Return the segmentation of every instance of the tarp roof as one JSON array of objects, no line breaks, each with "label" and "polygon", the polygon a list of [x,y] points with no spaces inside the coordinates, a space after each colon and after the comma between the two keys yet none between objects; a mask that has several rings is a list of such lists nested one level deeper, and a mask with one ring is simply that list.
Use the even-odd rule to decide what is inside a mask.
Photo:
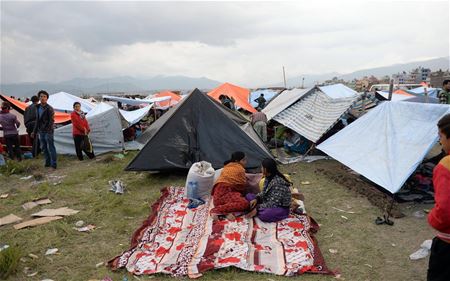
[{"label": "tarp roof", "polygon": [[81,105],[81,110],[86,113],[93,109],[93,108],[97,105],[86,100],[76,96],[70,94],[65,92],[59,92],[49,96],[48,103],[49,104],[57,111],[61,111],[72,112],[73,110],[73,104],[78,101]]},{"label": "tarp roof", "polygon": [[427,89],[427,93],[429,97],[438,98],[438,92],[441,90],[437,88],[423,87],[424,86],[416,88],[409,90],[405,90],[409,93],[419,95],[425,95],[425,89]]},{"label": "tarp roof", "polygon": [[252,113],[256,112],[256,109],[252,107],[249,101],[250,91],[247,89],[229,83],[225,83],[209,92],[208,95],[218,101],[220,95],[225,95],[229,97],[233,97],[235,100],[235,105],[248,111]]},{"label": "tarp roof", "polygon": [[[439,99],[429,96],[426,98],[425,96],[417,94],[411,94],[406,91],[402,90],[398,90],[393,92],[391,99],[391,101],[402,101],[409,102],[430,103],[439,103]],[[388,92],[381,91],[377,91],[376,94],[377,98],[381,100],[388,100],[389,96]]]},{"label": "tarp roof", "polygon": [[182,98],[181,96],[169,91],[163,91],[153,95],[152,98],[169,97],[170,99],[165,101],[155,102],[156,109],[157,108],[166,108],[171,107],[177,104]]},{"label": "tarp roof", "polygon": [[126,170],[140,171],[145,170],[153,171],[176,170],[187,170],[194,163],[202,160],[210,162],[214,168],[222,168],[224,160],[228,160],[233,151],[242,151],[246,153],[248,159],[247,168],[258,168],[264,158],[272,158],[270,153],[248,123],[237,115],[228,110],[222,105],[196,89],[188,96],[154,122],[137,141],[146,143],[140,152],[127,167]]},{"label": "tarp roof", "polygon": [[[25,103],[14,99],[4,95],[0,95],[0,98],[5,101],[8,101],[14,109],[23,115],[25,110],[28,106],[29,105]],[[59,112],[55,112],[55,123],[58,124],[67,124],[71,122],[70,114]]]},{"label": "tarp roof", "polygon": [[428,152],[437,141],[438,133],[436,124],[441,117],[450,112],[450,105],[427,104],[407,102],[384,102],[379,105],[322,143],[317,148],[377,184],[384,188],[392,194],[398,192],[408,178],[412,174]]},{"label": "tarp roof", "polygon": [[288,107],[297,101],[307,93],[314,88],[302,89],[296,89],[286,90],[282,92],[277,96],[262,110],[266,115],[269,120]]},{"label": "tarp roof", "polygon": [[264,94],[264,98],[266,99],[266,105],[277,95],[281,92],[277,90],[267,89],[259,89],[250,93],[250,103],[252,107],[256,108],[258,105],[258,103],[253,100],[257,99],[262,94]]},{"label": "tarp roof", "polygon": [[329,85],[325,86],[320,86],[319,89],[328,96],[333,99],[344,98],[350,98],[359,95],[358,92],[357,92],[350,88],[342,84],[338,83],[338,84]]},{"label": "tarp roof", "polygon": [[146,99],[135,99],[120,97],[115,96],[103,95],[102,98],[108,100],[119,102],[126,104],[132,105],[134,106],[138,106],[142,104],[149,104],[157,102],[165,101],[166,100],[170,100],[170,97],[164,96],[166,97],[161,97]]}]

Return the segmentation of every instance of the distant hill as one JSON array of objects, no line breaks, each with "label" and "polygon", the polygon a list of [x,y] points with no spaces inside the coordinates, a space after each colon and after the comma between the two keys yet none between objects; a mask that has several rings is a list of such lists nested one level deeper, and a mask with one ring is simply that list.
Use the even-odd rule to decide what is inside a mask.
[{"label": "distant hill", "polygon": [[196,88],[205,89],[210,89],[218,86],[222,83],[205,77],[195,78],[183,76],[159,76],[144,78],[135,78],[127,76],[108,78],[77,78],[57,83],[43,82],[28,83],[8,84],[4,84],[0,85],[1,92],[6,95],[18,97],[27,97],[31,96],[43,88],[51,94],[61,91],[67,92],[76,95],[103,93],[112,92],[147,92],[159,90],[188,90]]},{"label": "distant hill", "polygon": [[[433,71],[448,69],[450,68],[450,57],[444,57],[440,58],[422,61],[418,61],[404,64],[397,64],[389,66],[360,70],[351,73],[345,74],[341,74],[334,72],[324,74],[310,75],[304,75],[305,79],[304,84],[305,87],[309,87],[334,77],[348,81],[366,76],[374,75],[376,77],[381,77],[385,75],[389,75],[395,74],[402,71],[409,71],[420,66],[427,68],[429,68]],[[287,79],[287,87],[297,87],[302,85],[301,77],[297,76],[296,78],[291,78]],[[271,86],[283,86],[282,82]]]}]

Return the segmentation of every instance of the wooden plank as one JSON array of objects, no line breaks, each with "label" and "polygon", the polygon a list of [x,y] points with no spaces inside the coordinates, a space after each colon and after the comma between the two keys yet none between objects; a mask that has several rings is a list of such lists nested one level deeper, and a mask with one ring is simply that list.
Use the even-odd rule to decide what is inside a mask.
[{"label": "wooden plank", "polygon": [[63,208],[53,209],[44,209],[41,211],[37,213],[32,214],[31,216],[36,217],[43,217],[62,216],[67,216],[75,214],[77,214],[79,211],[71,209],[67,207],[61,207]]},{"label": "wooden plank", "polygon": [[44,217],[27,221],[24,222],[19,224],[14,225],[14,228],[17,230],[27,227],[31,227],[39,225],[48,223],[52,221],[58,220],[64,218],[60,216],[54,216],[52,217]]},{"label": "wooden plank", "polygon": [[13,214],[10,214],[1,218],[0,219],[0,226],[9,224],[17,222],[22,220],[23,219]]}]

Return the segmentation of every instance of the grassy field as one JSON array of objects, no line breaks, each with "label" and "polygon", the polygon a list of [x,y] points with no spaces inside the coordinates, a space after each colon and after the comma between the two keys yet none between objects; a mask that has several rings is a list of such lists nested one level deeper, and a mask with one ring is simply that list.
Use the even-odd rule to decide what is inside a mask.
[{"label": "grassy field", "polygon": [[[48,224],[16,231],[11,225],[0,227],[0,244],[18,245],[22,257],[16,274],[10,276],[8,280],[42,280],[48,278],[56,281],[65,280],[100,280],[107,276],[115,280],[137,280],[124,270],[112,272],[104,266],[96,267],[98,263],[109,260],[128,248],[131,236],[149,214],[151,205],[159,196],[159,190],[168,185],[184,185],[184,175],[151,175],[147,173],[124,172],[123,169],[135,154],[130,152],[124,159],[116,159],[110,155],[101,156],[95,161],[79,161],[70,157],[59,157],[59,170],[53,171],[42,168],[42,159],[24,161],[22,165],[17,165],[13,174],[3,168],[0,178],[0,194],[9,193],[9,197],[0,201],[0,217],[13,213],[25,219],[29,218],[31,214],[44,208],[67,207],[81,211],[79,213]],[[424,218],[417,218],[412,215],[414,211],[432,207],[428,205],[403,204],[398,206],[406,216],[395,220],[395,226],[375,225],[374,219],[384,213],[381,209],[371,204],[367,197],[345,187],[319,172],[324,170],[330,172],[342,170],[342,165],[331,160],[302,163],[281,166],[282,171],[291,173],[292,179],[305,195],[307,212],[321,225],[321,229],[316,236],[328,266],[341,273],[339,280],[425,280],[428,258],[417,261],[409,261],[409,255],[418,249],[423,240],[433,238],[433,232]],[[287,280],[292,278],[246,272],[236,269],[227,269],[205,273],[203,280]],[[54,203],[25,211],[20,205],[39,197],[49,197]],[[109,192],[108,180],[121,179],[126,184],[126,194],[119,195]],[[78,219],[98,227],[90,233],[80,233],[73,229]],[[336,280],[331,276],[306,274],[298,278],[304,280]],[[169,279],[168,275],[138,277],[142,280],[153,279]],[[48,248],[59,248],[57,255],[44,256]],[[24,180],[19,178],[34,174],[32,179]],[[25,273],[38,272],[34,277],[28,277]],[[301,185],[300,181],[309,181],[310,185]],[[345,213],[334,208],[356,213]],[[28,255],[34,254],[39,258],[33,258]],[[332,254],[329,249],[338,250]]]}]

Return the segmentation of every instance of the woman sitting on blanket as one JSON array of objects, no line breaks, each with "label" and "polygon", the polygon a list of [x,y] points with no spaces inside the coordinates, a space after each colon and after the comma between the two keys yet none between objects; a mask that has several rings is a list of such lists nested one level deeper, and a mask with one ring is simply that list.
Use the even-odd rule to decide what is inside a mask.
[{"label": "woman sitting on blanket", "polygon": [[214,185],[212,192],[214,207],[211,211],[212,216],[216,221],[222,214],[228,218],[226,219],[234,220],[236,214],[241,214],[249,210],[249,203],[244,196],[247,185],[247,181],[245,173],[246,158],[245,153],[238,151],[232,154],[231,159],[225,162],[221,173]]},{"label": "woman sitting on blanket", "polygon": [[250,206],[251,210],[247,217],[254,217],[255,215],[261,220],[265,222],[274,222],[282,220],[288,217],[291,203],[291,191],[290,186],[293,184],[278,170],[276,162],[272,159],[267,158],[262,161],[262,172],[265,178],[265,180],[262,192],[255,194],[250,193],[246,195],[246,199],[250,202]]}]

